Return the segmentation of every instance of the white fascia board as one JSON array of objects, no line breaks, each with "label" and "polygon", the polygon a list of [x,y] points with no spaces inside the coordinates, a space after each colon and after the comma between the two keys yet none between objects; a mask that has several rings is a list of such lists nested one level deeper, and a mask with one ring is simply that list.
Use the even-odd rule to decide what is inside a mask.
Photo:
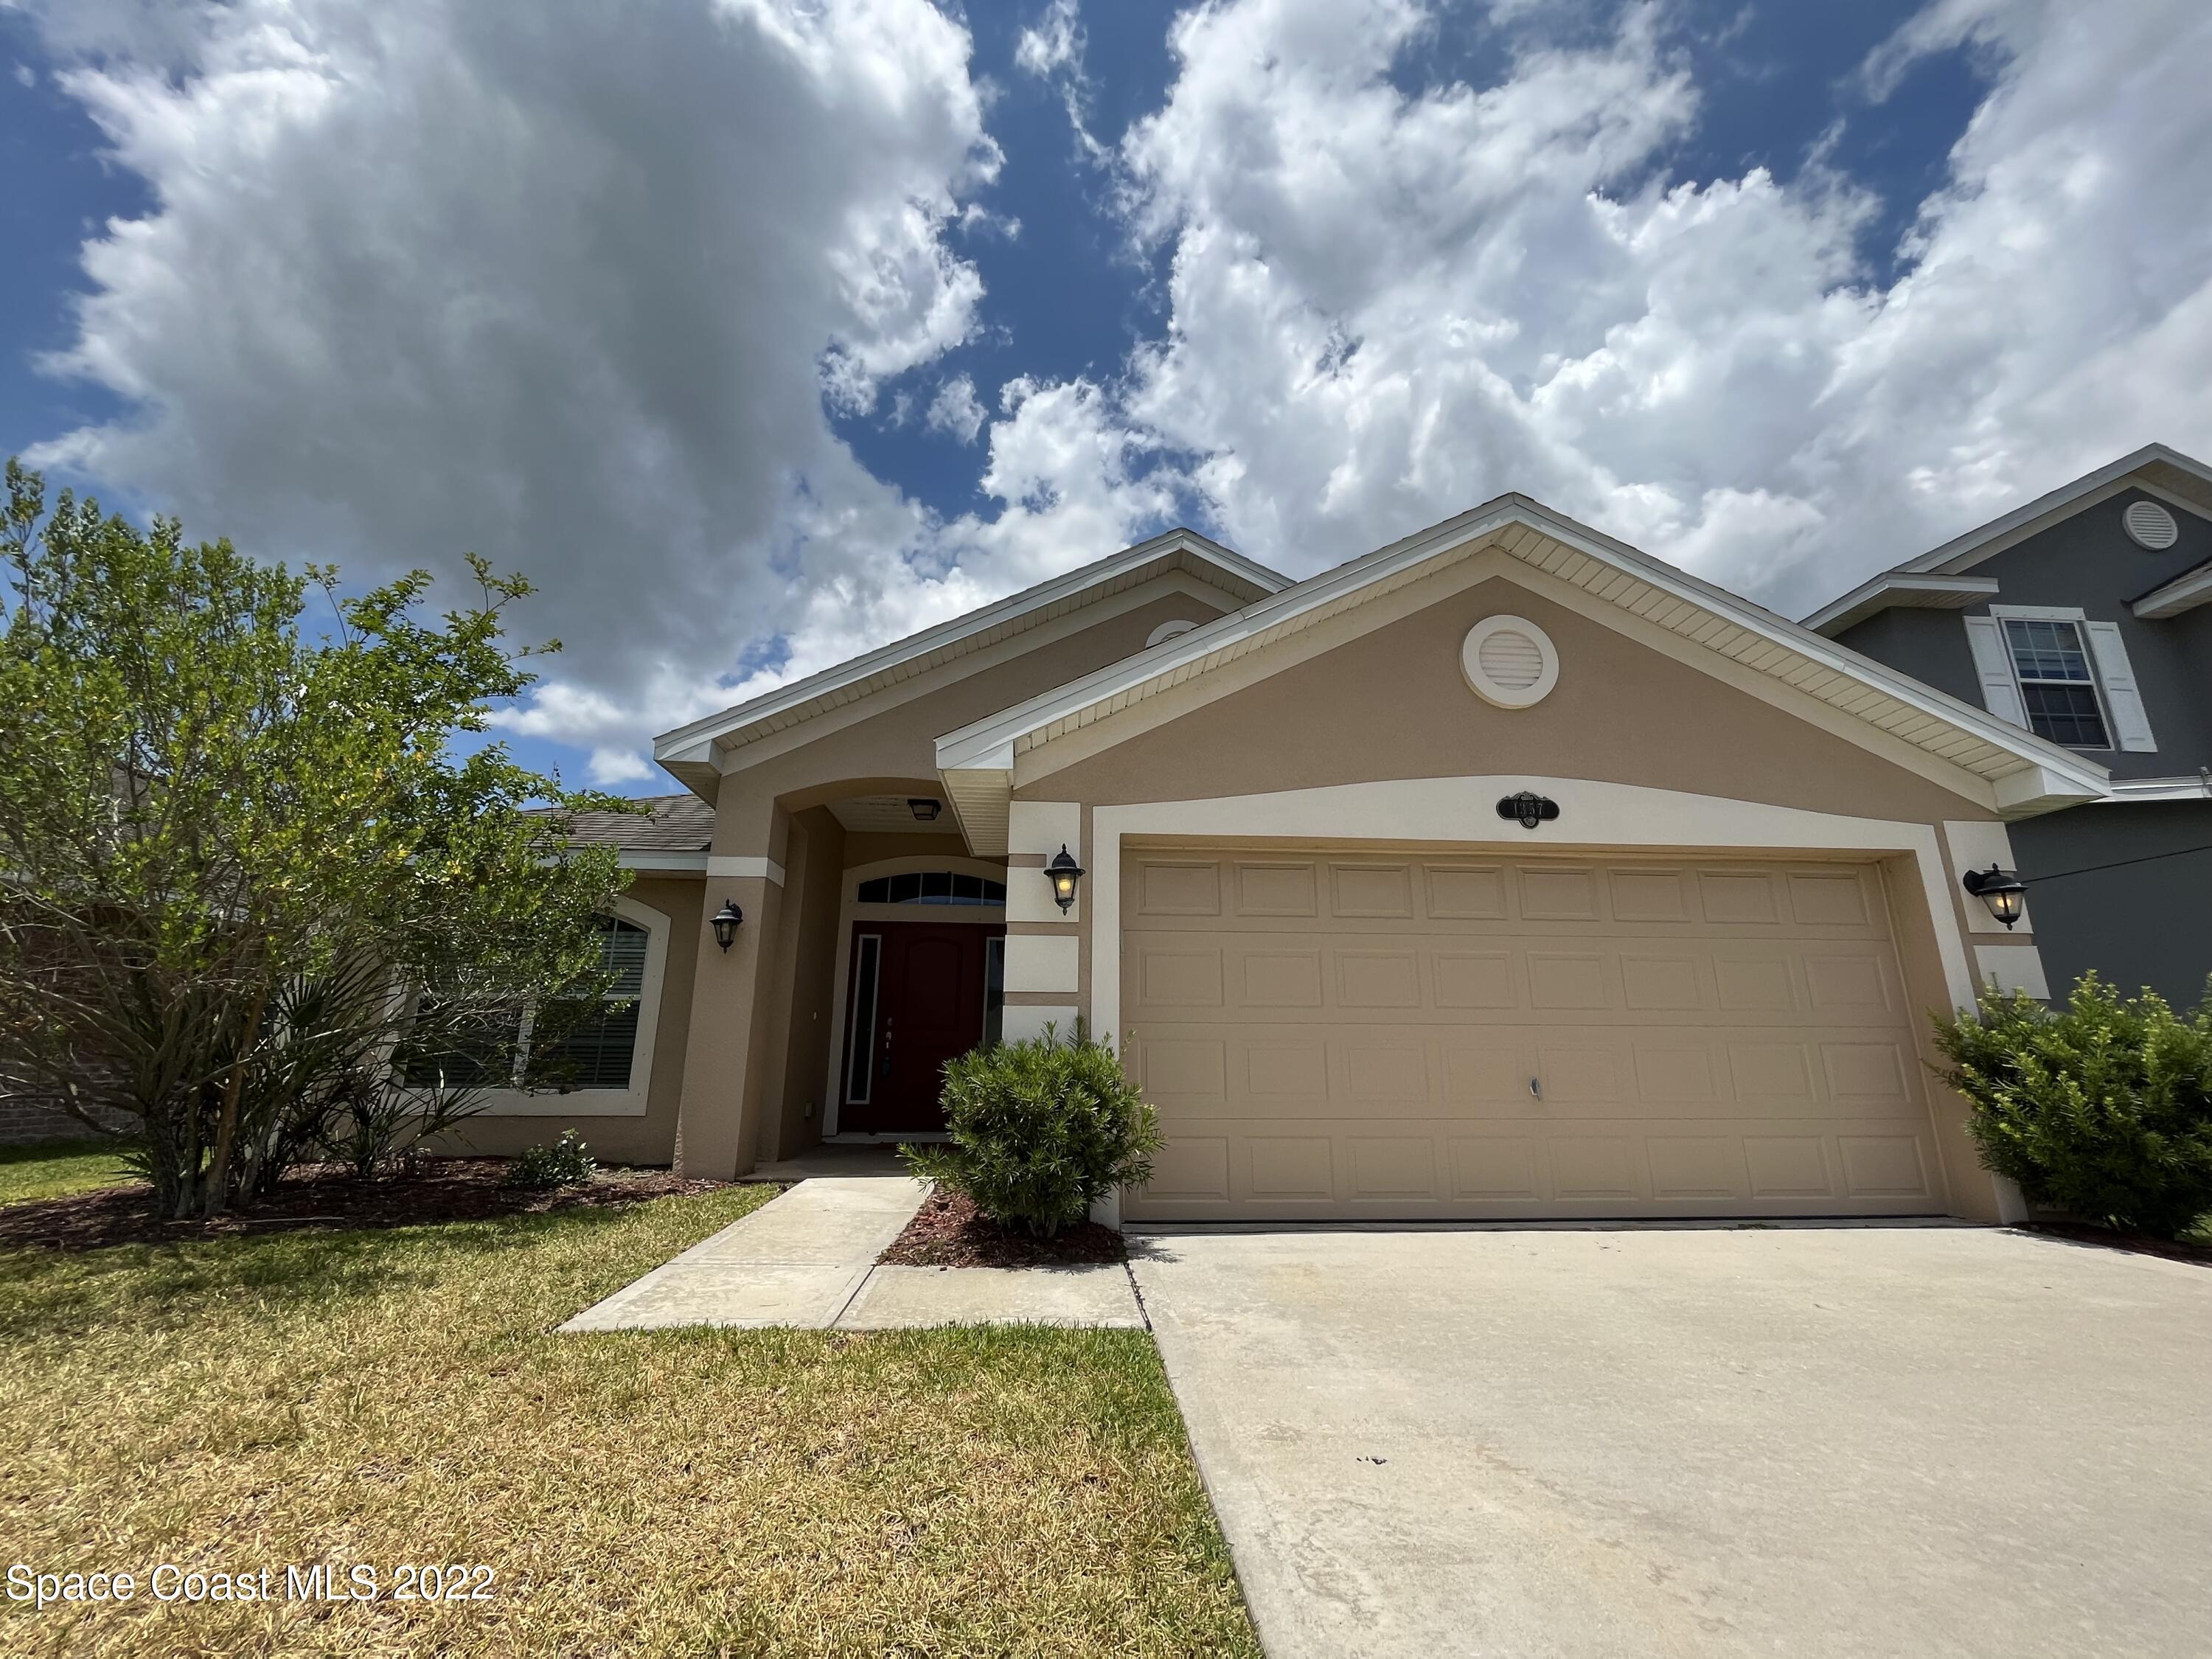
[{"label": "white fascia board", "polygon": [[[2161,462],[2212,488],[2212,467],[2163,444],[2154,442],[2067,483],[1896,568],[1897,574],[1961,570],[1983,556],[1984,548],[2019,531],[2085,503],[2087,498],[2112,486],[2122,484],[2147,466]],[[2150,481],[2142,481],[2143,486],[2164,495]],[[2203,508],[2190,503],[2190,510],[2202,514]]]},{"label": "white fascia board", "polygon": [[716,738],[801,705],[905,661],[930,653],[1102,585],[1153,560],[1179,553],[1268,594],[1288,587],[1290,580],[1186,529],[1176,529],[955,618],[655,738],[653,757],[663,763],[711,745]]},{"label": "white fascia board", "polygon": [[2191,569],[2131,603],[2131,612],[2140,619],[2153,620],[2172,617],[2212,601],[2212,562]]},{"label": "white fascia board", "polygon": [[1440,552],[1519,524],[1854,680],[2020,757],[2028,769],[2046,772],[2068,800],[2101,797],[2107,774],[2100,766],[1837,643],[1811,630],[1521,495],[1508,495],[1146,651],[938,739],[939,769],[964,768],[1051,725],[1176,672],[1308,611],[1324,606],[1358,588],[1373,586]]},{"label": "white fascia board", "polygon": [[2212,799],[2212,773],[2181,777],[2114,781],[2100,804],[2119,804]]},{"label": "white fascia board", "polygon": [[1886,609],[1899,606],[1937,609],[1960,609],[1980,599],[1992,598],[2000,591],[1997,579],[1989,577],[1934,575],[1926,576],[1886,574],[1874,578],[1804,618],[1802,626],[1827,637]]},{"label": "white fascia board", "polygon": [[705,851],[655,851],[620,849],[618,854],[619,867],[643,873],[706,876],[708,869],[708,854]]}]

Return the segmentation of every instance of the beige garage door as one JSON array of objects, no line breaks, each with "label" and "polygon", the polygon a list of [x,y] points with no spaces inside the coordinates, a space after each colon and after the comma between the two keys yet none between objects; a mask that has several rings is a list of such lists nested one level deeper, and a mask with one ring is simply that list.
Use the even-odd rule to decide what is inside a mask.
[{"label": "beige garage door", "polygon": [[1869,865],[1485,860],[1441,856],[1161,850],[1128,854],[1123,872],[1123,1012],[1132,1069],[1158,1109],[1168,1141],[1151,1186],[1127,1205],[1134,1219],[1911,1213],[1940,1212],[1944,1196],[1880,871]]}]

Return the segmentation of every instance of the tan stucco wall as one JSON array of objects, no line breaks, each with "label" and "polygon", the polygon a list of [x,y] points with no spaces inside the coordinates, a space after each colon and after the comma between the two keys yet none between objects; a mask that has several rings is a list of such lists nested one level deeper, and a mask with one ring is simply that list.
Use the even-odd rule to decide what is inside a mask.
[{"label": "tan stucco wall", "polygon": [[786,917],[790,944],[792,1003],[781,1085],[769,1098],[774,1145],[763,1141],[763,1157],[788,1158],[820,1141],[825,1103],[821,1098],[832,1038],[834,975],[841,945],[836,927],[844,872],[853,862],[853,847],[881,842],[905,842],[935,847],[945,838],[933,836],[854,835],[845,831],[826,808],[814,808],[793,817],[793,840],[804,845],[803,866],[787,878],[798,899]]},{"label": "tan stucco wall", "polygon": [[[1958,794],[1521,586],[1499,577],[1443,597],[1431,606],[1022,787],[1017,799],[1081,800],[1087,805],[1239,795],[1377,780],[1509,773],[1583,777],[1837,813],[1929,822],[1990,816]],[[1460,669],[1460,644],[1474,623],[1500,611],[1526,617],[1550,635],[1561,660],[1557,689],[1534,708],[1513,712],[1488,705],[1468,688]]]},{"label": "tan stucco wall", "polygon": [[620,1117],[585,1115],[477,1115],[440,1144],[436,1150],[507,1157],[536,1144],[549,1144],[573,1127],[603,1163],[666,1165],[672,1160],[693,1003],[696,936],[703,928],[703,884],[696,878],[643,878],[634,882],[623,896],[659,913],[669,921],[652,1073],[645,1115]]},{"label": "tan stucco wall", "polygon": [[[844,831],[842,857],[842,868],[854,869],[883,860],[921,856],[968,857],[966,842],[955,831],[934,834]],[[942,789],[933,784],[932,793],[941,797]],[[949,813],[939,822],[950,823]]]}]

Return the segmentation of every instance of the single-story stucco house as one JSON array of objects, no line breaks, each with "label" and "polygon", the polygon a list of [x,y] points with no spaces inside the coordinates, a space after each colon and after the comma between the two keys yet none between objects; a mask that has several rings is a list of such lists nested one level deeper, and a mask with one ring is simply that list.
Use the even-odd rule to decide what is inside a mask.
[{"label": "single-story stucco house", "polygon": [[[2104,766],[1517,495],[1510,495],[1295,584],[1187,530],[1170,533],[659,738],[656,758],[689,792],[582,830],[616,840],[635,877],[609,935],[635,1006],[597,1032],[586,1088],[494,1097],[467,1140],[502,1153],[575,1127],[601,1155],[728,1178],[830,1139],[909,1139],[939,1130],[938,1067],[980,1040],[1085,1024],[1122,1048],[1168,1139],[1150,1187],[1122,1195],[1121,1215],[1146,1220],[1950,1214],[2017,1219],[2021,1199],[1977,1158],[1962,1102],[1937,1079],[1928,1015],[1972,1003],[1978,981],[2040,984],[2036,942],[1961,887],[1969,871],[2013,866],[2008,824],[2100,797]],[[1064,854],[1084,872],[1063,906],[1047,867]]]}]

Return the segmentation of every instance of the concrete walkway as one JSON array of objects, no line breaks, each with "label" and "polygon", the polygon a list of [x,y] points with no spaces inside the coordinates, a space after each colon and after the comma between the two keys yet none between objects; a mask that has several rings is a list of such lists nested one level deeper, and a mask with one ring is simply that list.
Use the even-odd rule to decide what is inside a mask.
[{"label": "concrete walkway", "polygon": [[1140,1328],[1145,1324],[1127,1268],[1118,1264],[1042,1269],[945,1268],[876,1266],[877,1259],[902,1233],[927,1195],[927,1183],[901,1175],[810,1178],[571,1319],[560,1329],[577,1333],[699,1326],[857,1330],[910,1328],[974,1323],[1034,1323],[1065,1326]]},{"label": "concrete walkway", "polygon": [[1741,1230],[1169,1232],[1132,1240],[1132,1267],[1261,1636],[1271,1659],[1449,1655],[1858,1657],[1863,1655],[2197,1656],[2212,1650],[2212,1269],[1983,1227],[1784,1227]]}]

